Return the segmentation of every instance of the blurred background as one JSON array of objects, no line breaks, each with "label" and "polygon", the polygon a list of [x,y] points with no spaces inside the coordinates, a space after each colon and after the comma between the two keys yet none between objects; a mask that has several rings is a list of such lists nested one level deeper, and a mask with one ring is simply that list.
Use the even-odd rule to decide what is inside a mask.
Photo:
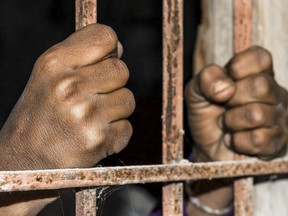
[{"label": "blurred background", "polygon": [[[133,115],[130,119],[134,128],[134,134],[127,148],[119,154],[110,157],[102,161],[98,166],[114,166],[152,164],[161,164],[161,139],[162,87],[162,1],[158,0],[98,0],[98,21],[112,27],[116,32],[124,48],[124,54],[122,58],[126,63],[130,71],[130,79],[128,85],[135,95],[137,106]],[[73,0],[0,0],[0,98],[0,123],[3,124],[20,96],[29,78],[34,63],[38,56],[51,46],[61,41],[74,32],[75,10]],[[161,202],[161,184],[146,184],[148,185],[101,188],[102,196],[99,192],[99,201],[100,215],[127,216],[146,215]],[[197,28],[200,21],[200,0],[184,0],[184,16],[185,20],[184,43],[184,77],[186,83],[191,77],[193,64],[192,59]],[[75,191],[71,191],[39,215],[74,215],[73,196]],[[189,155],[191,138],[186,134],[185,145],[185,156]]]}]

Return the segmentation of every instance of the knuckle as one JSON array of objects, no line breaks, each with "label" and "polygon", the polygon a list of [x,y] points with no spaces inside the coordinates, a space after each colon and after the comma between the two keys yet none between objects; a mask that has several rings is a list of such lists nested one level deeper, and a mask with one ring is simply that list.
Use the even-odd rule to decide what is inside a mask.
[{"label": "knuckle", "polygon": [[123,100],[124,104],[126,104],[129,108],[130,106],[131,110],[134,110],[136,105],[134,94],[129,90],[129,89],[125,88],[123,90]]},{"label": "knuckle", "polygon": [[108,49],[112,50],[116,49],[117,45],[118,38],[115,32],[111,27],[96,23],[98,24],[91,24],[81,29],[66,39],[64,43],[66,44],[70,44],[79,43],[80,40],[84,43],[89,44],[89,46],[100,45]]},{"label": "knuckle", "polygon": [[245,107],[245,114],[244,114],[246,119],[252,127],[253,126],[259,125],[264,123],[265,117],[264,112],[263,114],[263,109],[257,104],[250,104]]},{"label": "knuckle", "polygon": [[61,99],[69,99],[75,95],[76,95],[78,91],[78,87],[79,83],[78,77],[74,76],[70,76],[58,81],[54,89],[54,95]]},{"label": "knuckle", "polygon": [[93,40],[95,42],[103,44],[109,44],[110,47],[111,45],[115,48],[117,47],[118,39],[118,38],[114,30],[110,27],[106,25],[98,24],[95,24],[87,26],[87,31],[91,33],[91,40]]},{"label": "knuckle", "polygon": [[115,58],[114,63],[115,67],[121,72],[120,75],[123,80],[128,81],[129,77],[129,71],[127,66],[126,63],[121,60],[117,58]]},{"label": "knuckle", "polygon": [[110,60],[109,58],[110,69],[111,69],[112,77],[117,77],[125,83],[128,81],[129,77],[129,72],[128,68],[125,63],[121,60],[117,58],[111,58]]},{"label": "knuckle", "polygon": [[239,54],[236,54],[229,62],[227,66],[228,70],[229,73],[235,77],[239,77],[241,74],[241,63]]},{"label": "knuckle", "polygon": [[92,115],[92,106],[87,102],[83,102],[71,106],[70,111],[71,118],[73,119],[73,122],[88,122],[88,121]]},{"label": "knuckle", "polygon": [[111,42],[115,42],[117,46],[117,43],[118,39],[116,34],[114,30],[110,27],[106,25],[101,25],[103,33],[107,36],[108,40],[109,38]]},{"label": "knuckle", "polygon": [[35,64],[36,67],[40,68],[41,73],[48,70],[52,70],[58,66],[60,61],[58,49],[56,48],[56,44],[55,46],[51,48],[48,50],[38,58]]},{"label": "knuckle", "polygon": [[271,53],[267,50],[259,46],[256,46],[252,47],[253,52],[254,50],[256,61],[259,65],[259,67],[263,70],[270,68],[271,68],[272,64],[272,57]]},{"label": "knuckle", "polygon": [[133,131],[133,130],[132,126],[130,122],[126,120],[122,120],[121,122],[121,126],[114,130],[113,139],[115,140],[109,142],[114,144],[107,146],[107,154],[110,155],[115,153],[119,153],[128,143],[132,135]]},{"label": "knuckle", "polygon": [[263,150],[263,149],[267,143],[267,137],[265,133],[263,131],[255,130],[256,131],[251,131],[250,134],[250,138],[251,144],[255,149],[255,153],[258,154],[262,152]]},{"label": "knuckle", "polygon": [[100,148],[104,146],[106,142],[107,138],[108,133],[109,135],[109,130],[108,123],[102,122],[98,122],[97,126],[93,125],[94,124],[89,124],[84,127],[84,132],[83,130],[84,137],[85,143],[84,141],[84,146],[86,150],[95,150],[95,148]]},{"label": "knuckle", "polygon": [[251,92],[252,92],[257,95],[257,97],[263,98],[268,96],[272,91],[271,81],[268,76],[262,75],[257,75],[259,76],[254,76],[251,81],[251,86],[250,84]]}]

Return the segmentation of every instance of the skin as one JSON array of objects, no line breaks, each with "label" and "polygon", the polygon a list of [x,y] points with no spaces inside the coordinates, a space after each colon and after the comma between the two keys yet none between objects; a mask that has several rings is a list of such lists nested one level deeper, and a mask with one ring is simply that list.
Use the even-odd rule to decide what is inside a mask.
[{"label": "skin", "polygon": [[[127,145],[132,133],[132,125],[125,119],[134,112],[135,102],[133,94],[125,87],[129,74],[127,67],[117,56],[117,48],[118,40],[114,31],[109,27],[98,24],[93,24],[73,34],[65,40],[46,51],[36,62],[27,85],[20,99],[0,132],[1,157],[0,170],[53,169],[58,168],[91,167],[107,156],[119,152]],[[60,192],[54,191],[44,192],[34,192],[10,194],[1,194],[1,200],[0,215],[36,215],[43,207],[57,198]]]},{"label": "skin", "polygon": [[[233,57],[224,68],[217,65],[210,65],[206,67],[186,86],[185,95],[188,113],[188,120],[191,133],[195,142],[195,160],[200,162],[215,161],[233,160],[235,153],[251,156],[255,156],[261,159],[271,159],[282,155],[286,150],[288,135],[287,125],[288,119],[287,111],[288,95],[286,90],[277,84],[274,78],[273,66],[271,54],[265,49],[258,47],[251,47]],[[196,195],[202,202],[211,207],[221,209],[231,205],[232,197],[232,189],[231,185],[223,184],[223,186],[211,187],[213,183],[204,181],[197,184],[199,190]],[[190,215],[202,216],[209,215],[200,211],[190,204],[187,209]],[[209,183],[212,190],[201,192],[201,188],[206,188]],[[213,182],[220,186],[221,182]]]}]

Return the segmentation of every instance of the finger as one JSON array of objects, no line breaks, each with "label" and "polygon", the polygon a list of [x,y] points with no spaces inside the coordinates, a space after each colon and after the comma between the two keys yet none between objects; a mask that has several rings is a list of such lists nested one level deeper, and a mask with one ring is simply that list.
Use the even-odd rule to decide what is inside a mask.
[{"label": "finger", "polygon": [[89,150],[88,155],[90,154],[93,159],[90,163],[92,165],[96,163],[109,155],[120,152],[122,150],[126,147],[132,135],[133,129],[129,121],[125,120],[120,120],[111,123],[102,128],[99,132],[98,128],[96,131],[92,129],[87,131],[87,136],[86,140],[88,140],[88,144],[85,150]]},{"label": "finger", "polygon": [[126,64],[122,61],[116,58],[109,58],[98,63],[88,66],[77,69],[75,73],[81,77],[81,80],[78,85],[78,89],[84,94],[95,93],[107,93],[121,88],[126,85],[129,77],[129,72]]},{"label": "finger", "polygon": [[256,74],[243,79],[236,82],[236,89],[235,93],[232,98],[228,103],[229,106],[237,106],[253,102],[258,102],[265,103],[273,105],[277,105],[280,101],[281,95],[281,89],[275,81],[270,75],[263,73],[259,74]]},{"label": "finger", "polygon": [[220,102],[218,103],[224,102],[230,99],[234,93],[235,89],[233,82],[230,79],[222,68],[216,65],[210,65],[205,68],[200,72],[195,81],[194,89],[191,90],[200,96],[199,100],[200,99],[204,100],[208,99],[212,101],[213,102]]},{"label": "finger", "polygon": [[40,58],[40,62],[47,64],[46,67],[56,67],[59,71],[64,68],[70,68],[71,70],[98,62],[101,60],[110,56],[117,56],[117,41],[118,41],[116,33],[109,27],[104,25],[96,24],[92,24],[81,29],[70,36],[65,40],[61,43],[57,44],[45,52]]},{"label": "finger", "polygon": [[261,128],[249,131],[237,132],[232,135],[232,149],[239,153],[244,154],[261,157],[271,158],[277,156],[285,146],[287,142],[287,135],[283,131],[276,127],[272,128]]},{"label": "finger", "polygon": [[265,49],[257,46],[254,46],[236,55],[230,60],[226,66],[227,71],[234,80],[237,80],[242,79],[253,74],[262,73],[266,73],[273,76],[273,68],[272,57],[270,53]]},{"label": "finger", "polygon": [[224,124],[226,128],[230,131],[234,132],[236,131],[245,130],[262,127],[270,127],[275,125],[279,119],[283,112],[279,108],[259,103],[252,103],[243,106],[231,109],[225,112],[224,117]]},{"label": "finger", "polygon": [[107,155],[111,155],[117,153],[118,153],[126,147],[132,135],[133,131],[133,129],[129,121],[125,120],[119,120],[121,121],[116,121],[110,124],[110,128],[109,135],[107,138],[106,144],[107,148]]},{"label": "finger", "polygon": [[[108,94],[101,94],[95,95],[95,106],[94,113],[96,118],[104,118],[108,120],[108,122],[112,122],[127,118],[128,117],[132,114],[135,108],[135,101],[134,96],[132,92],[126,88],[123,88]],[[101,116],[98,116],[100,112]]]}]

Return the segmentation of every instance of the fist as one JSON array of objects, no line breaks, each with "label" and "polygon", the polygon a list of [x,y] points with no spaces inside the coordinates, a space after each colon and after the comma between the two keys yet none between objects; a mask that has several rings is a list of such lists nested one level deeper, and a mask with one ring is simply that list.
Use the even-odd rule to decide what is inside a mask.
[{"label": "fist", "polygon": [[132,127],[126,119],[134,111],[135,103],[133,95],[125,86],[129,76],[128,70],[124,62],[117,58],[117,46],[118,40],[116,34],[111,28],[98,24],[93,24],[73,34],[65,40],[46,51],[36,62],[29,81],[21,97],[1,131],[1,136],[5,144],[10,150],[20,165],[16,169],[35,169],[79,167],[90,167],[108,155],[119,152],[127,145],[132,133]]},{"label": "fist", "polygon": [[287,91],[276,83],[273,76],[273,72],[272,57],[268,51],[259,47],[253,47],[234,56],[224,68],[216,65],[210,65],[203,69],[186,87],[185,93],[188,112],[188,120],[191,134],[195,142],[196,159],[201,161],[220,160],[233,160],[233,152],[247,155],[256,156],[263,159],[268,159],[273,158],[281,154],[286,148],[288,137],[287,122],[288,124],[287,107]]}]

